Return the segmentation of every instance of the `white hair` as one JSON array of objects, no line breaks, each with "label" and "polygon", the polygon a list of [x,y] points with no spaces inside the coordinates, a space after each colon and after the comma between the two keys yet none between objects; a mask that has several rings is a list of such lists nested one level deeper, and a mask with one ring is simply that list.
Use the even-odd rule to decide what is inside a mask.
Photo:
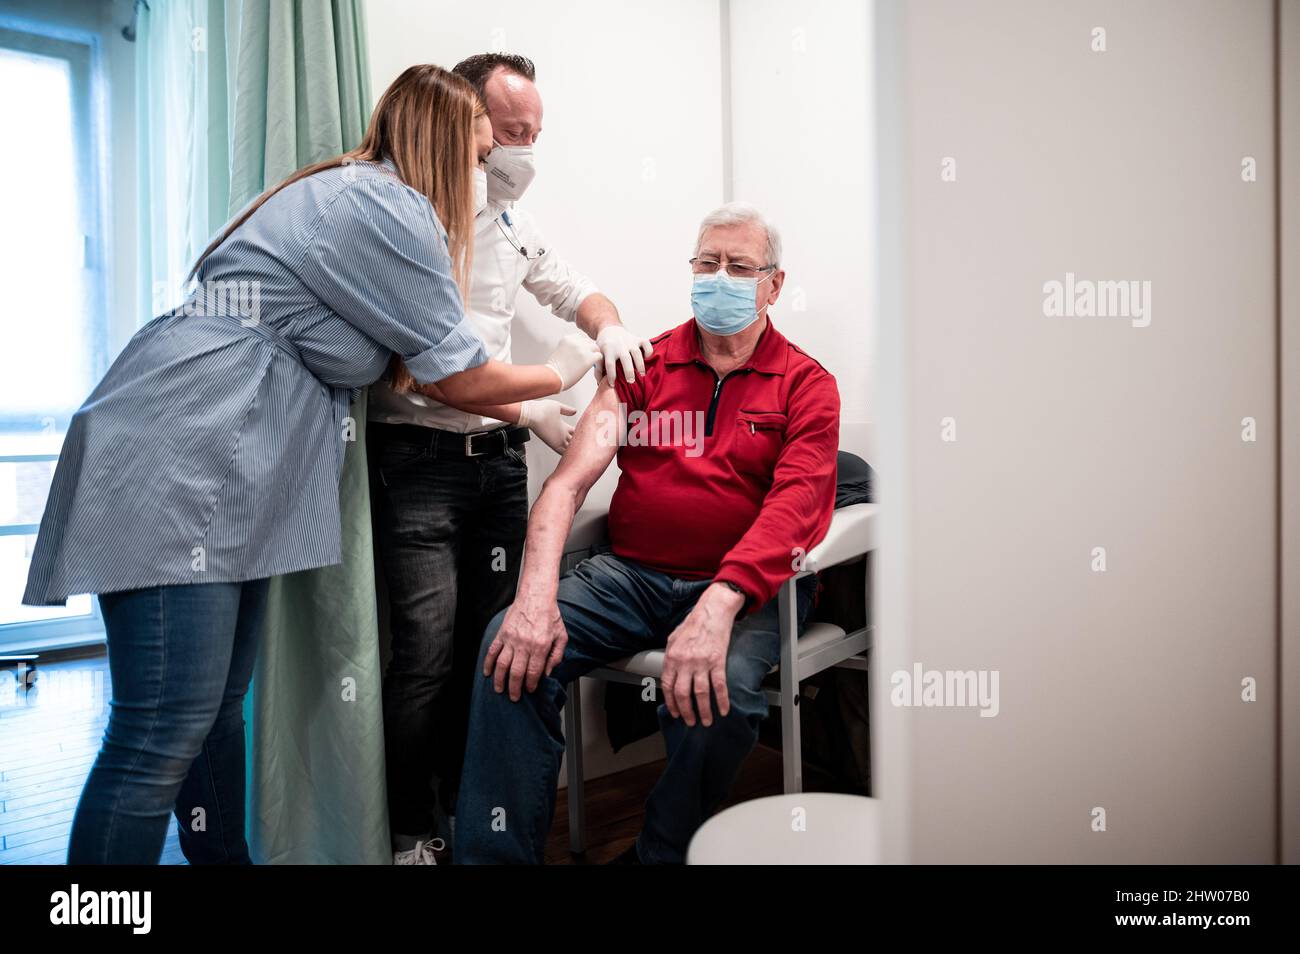
[{"label": "white hair", "polygon": [[781,259],[781,241],[778,231],[762,214],[757,208],[747,203],[733,201],[720,206],[705,216],[701,223],[697,237],[696,252],[698,253],[704,235],[707,230],[714,227],[739,225],[752,223],[762,228],[765,232],[767,241],[765,265],[773,265],[780,269]]}]

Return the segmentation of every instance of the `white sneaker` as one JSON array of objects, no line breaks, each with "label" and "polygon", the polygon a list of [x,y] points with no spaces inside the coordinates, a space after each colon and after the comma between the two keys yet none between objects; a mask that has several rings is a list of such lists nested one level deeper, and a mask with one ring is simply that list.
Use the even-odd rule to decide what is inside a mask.
[{"label": "white sneaker", "polygon": [[441,851],[445,849],[445,843],[440,837],[424,841],[417,841],[415,848],[407,851],[398,851],[394,853],[393,865],[437,865],[435,851]]}]

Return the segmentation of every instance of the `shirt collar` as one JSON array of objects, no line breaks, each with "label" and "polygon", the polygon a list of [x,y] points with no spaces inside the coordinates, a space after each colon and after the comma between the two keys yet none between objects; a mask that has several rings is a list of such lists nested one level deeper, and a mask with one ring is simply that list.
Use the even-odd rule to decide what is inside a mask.
[{"label": "shirt collar", "polygon": [[505,213],[512,211],[514,207],[514,202],[503,203],[495,200],[489,199],[486,206],[476,214],[476,219],[481,223],[489,223],[499,218]]},{"label": "shirt collar", "polygon": [[[769,374],[785,374],[788,362],[788,342],[776,329],[769,316],[766,327],[761,334],[756,347],[748,360],[737,370],[750,369]],[[664,351],[666,364],[686,364],[705,361],[700,346],[696,320],[692,318],[672,331]]]}]

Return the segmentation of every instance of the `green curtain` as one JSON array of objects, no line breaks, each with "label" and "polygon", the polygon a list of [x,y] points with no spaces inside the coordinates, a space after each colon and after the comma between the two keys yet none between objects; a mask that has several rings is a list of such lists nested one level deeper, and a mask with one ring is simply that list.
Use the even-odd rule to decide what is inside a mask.
[{"label": "green curtain", "polygon": [[229,215],[228,72],[226,54],[226,5],[220,0],[160,0],[140,9],[136,48],[136,74],[138,234],[138,320],[139,325],[184,300],[183,288],[189,268]]},{"label": "green curtain", "polygon": [[246,711],[249,742],[248,831],[251,852],[256,863],[391,864],[386,798],[380,650],[369,490],[364,438],[366,392],[352,405],[359,439],[348,447],[341,484],[343,564],[275,578],[271,583],[266,627]]},{"label": "green curtain", "polygon": [[360,0],[245,0],[228,4],[237,11],[237,40],[231,58],[231,73],[235,78],[231,140],[230,206],[233,213],[263,191],[301,167],[357,146],[369,120],[370,98],[366,44]]},{"label": "green curtain", "polygon": [[[137,73],[140,111],[141,274],[152,316],[179,301],[178,291],[190,264],[217,230],[256,195],[303,166],[357,146],[365,130],[371,103],[362,0],[154,0],[140,15]],[[273,579],[258,664],[245,708],[249,776],[247,824],[251,853],[257,863],[390,863],[385,789],[380,654],[365,436],[366,400],[364,391],[352,407],[357,439],[348,445],[341,483],[343,564]]]}]

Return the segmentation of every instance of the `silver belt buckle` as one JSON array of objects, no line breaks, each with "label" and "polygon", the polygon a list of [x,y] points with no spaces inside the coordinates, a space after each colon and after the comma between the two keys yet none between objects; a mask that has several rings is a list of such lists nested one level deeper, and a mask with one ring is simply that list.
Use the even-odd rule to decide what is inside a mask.
[{"label": "silver belt buckle", "polygon": [[[472,451],[472,438],[478,436],[486,436],[493,433],[492,431],[478,431],[465,434],[465,454],[467,457],[484,456],[487,451],[479,452]],[[509,448],[509,428],[503,428],[496,432],[502,437],[502,452]]]}]

